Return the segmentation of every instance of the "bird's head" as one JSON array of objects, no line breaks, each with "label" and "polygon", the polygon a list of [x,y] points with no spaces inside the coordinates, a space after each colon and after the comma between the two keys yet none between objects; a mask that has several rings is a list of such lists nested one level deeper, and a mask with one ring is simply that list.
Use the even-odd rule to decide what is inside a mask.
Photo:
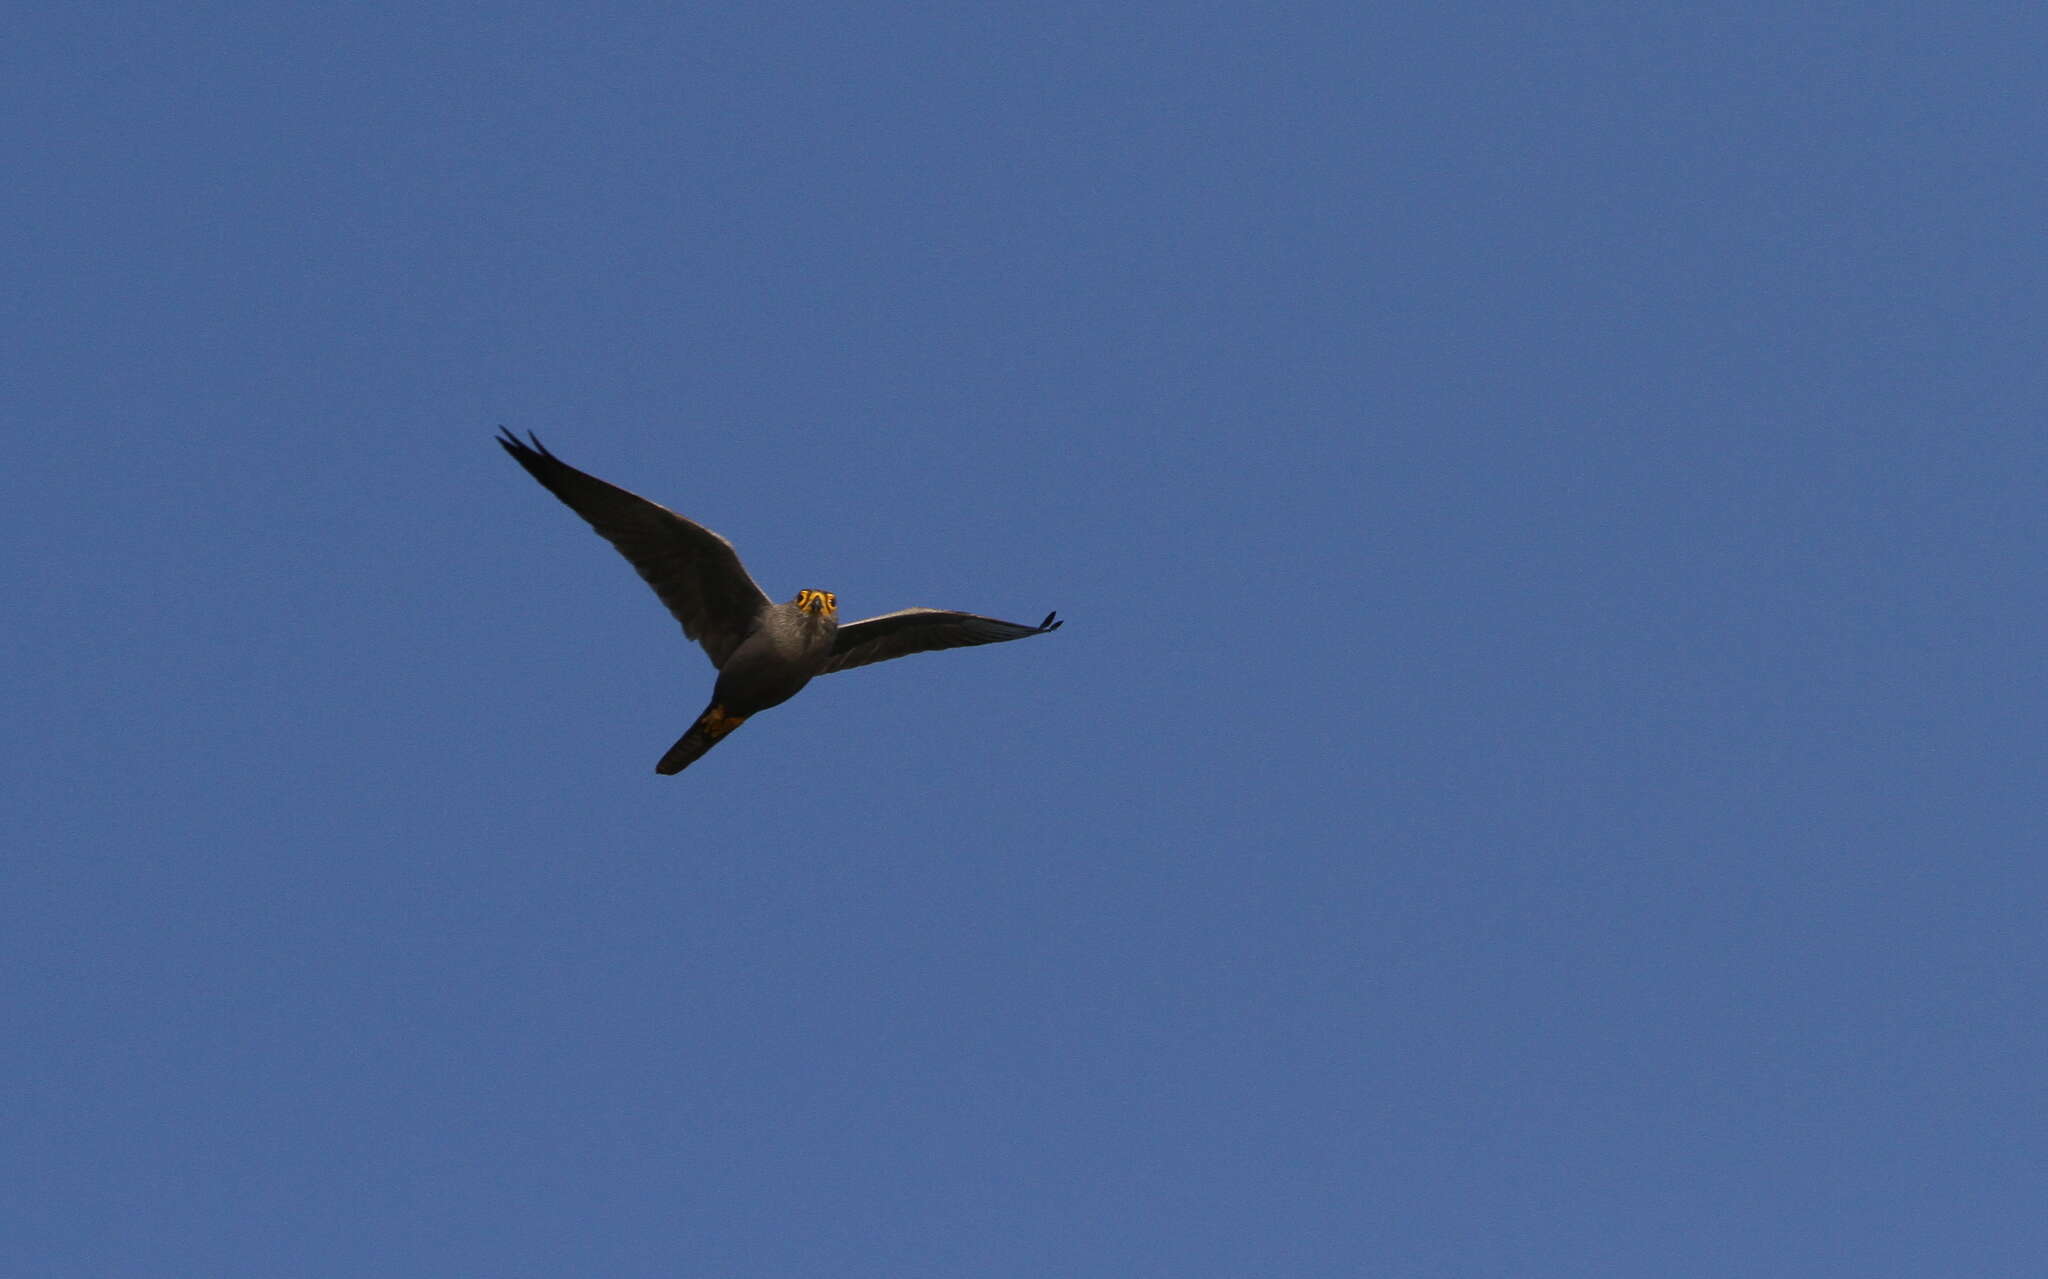
[{"label": "bird's head", "polygon": [[799,609],[824,619],[837,621],[836,594],[819,590],[805,589],[800,591],[793,602]]}]

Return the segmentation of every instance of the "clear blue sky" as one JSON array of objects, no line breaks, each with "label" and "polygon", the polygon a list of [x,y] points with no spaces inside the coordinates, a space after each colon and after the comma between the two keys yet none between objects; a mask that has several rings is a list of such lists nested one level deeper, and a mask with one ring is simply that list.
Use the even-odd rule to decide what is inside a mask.
[{"label": "clear blue sky", "polygon": [[[0,1273],[24,1276],[1517,1276],[2022,1276],[2048,1267],[2042,686],[2048,456],[2045,15],[2034,5],[1733,4],[1058,5],[40,5],[16,15],[5,54],[4,516],[8,853],[0,864]],[[500,423],[728,535],[772,595],[829,588],[852,617],[919,603],[1070,624],[1055,636],[827,676],[672,780],[651,765],[705,703],[713,671],[624,564],[490,443]]]}]

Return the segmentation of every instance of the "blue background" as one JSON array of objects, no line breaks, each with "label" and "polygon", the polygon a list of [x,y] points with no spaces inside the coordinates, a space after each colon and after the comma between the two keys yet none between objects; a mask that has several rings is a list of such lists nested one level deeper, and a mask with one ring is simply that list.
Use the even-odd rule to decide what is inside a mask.
[{"label": "blue background", "polygon": [[[21,1276],[2021,1275],[2043,1267],[2044,694],[2044,13],[2035,5],[1736,4],[62,5],[19,14],[4,54],[6,724],[0,1270]],[[828,676],[673,780],[650,768],[706,701],[713,671],[626,566],[489,442],[499,423],[731,537],[771,595],[830,588],[850,618],[917,603],[1070,624],[1056,636]]]}]

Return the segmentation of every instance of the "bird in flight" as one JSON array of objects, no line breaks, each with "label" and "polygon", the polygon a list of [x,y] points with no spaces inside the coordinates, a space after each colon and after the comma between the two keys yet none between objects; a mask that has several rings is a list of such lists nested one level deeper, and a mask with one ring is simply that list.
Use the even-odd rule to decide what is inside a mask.
[{"label": "bird in flight", "polygon": [[804,588],[789,603],[773,603],[746,571],[732,545],[714,532],[663,507],[559,461],[531,432],[523,442],[503,427],[497,442],[536,480],[592,526],[631,563],[681,625],[685,637],[700,644],[718,671],[710,705],[655,766],[660,775],[679,773],[753,715],[790,699],[814,676],[921,652],[1008,641],[1048,633],[1064,624],[1051,612],[1037,627],[951,610],[908,608],[840,626],[834,593]]}]

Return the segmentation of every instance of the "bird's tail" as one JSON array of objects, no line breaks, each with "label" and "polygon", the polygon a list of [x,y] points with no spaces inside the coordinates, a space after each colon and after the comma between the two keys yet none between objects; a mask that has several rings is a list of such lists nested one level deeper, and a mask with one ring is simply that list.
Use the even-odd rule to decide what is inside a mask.
[{"label": "bird's tail", "polygon": [[688,732],[671,747],[658,763],[655,770],[658,774],[671,775],[679,772],[699,758],[746,720],[747,716],[731,714],[714,702],[702,714]]}]

